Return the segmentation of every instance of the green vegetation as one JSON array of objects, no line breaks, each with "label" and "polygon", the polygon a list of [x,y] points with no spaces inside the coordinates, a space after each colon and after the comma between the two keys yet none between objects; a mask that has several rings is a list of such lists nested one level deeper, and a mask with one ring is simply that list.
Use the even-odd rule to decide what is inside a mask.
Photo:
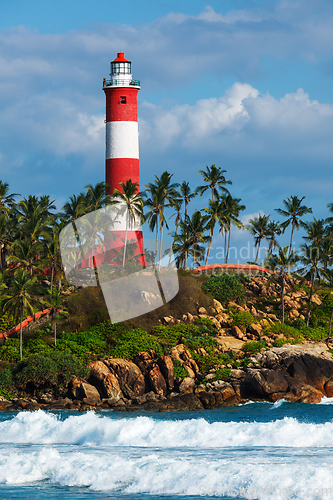
[{"label": "green vegetation", "polygon": [[259,321],[251,314],[247,312],[240,312],[236,311],[238,312],[233,312],[230,314],[233,319],[233,321],[232,325],[239,327],[242,331],[246,332],[244,331],[251,326],[251,324],[257,323]]},{"label": "green vegetation", "polygon": [[238,303],[243,303],[245,298],[245,288],[241,281],[240,277],[235,274],[222,274],[220,275],[213,275],[208,278],[206,282],[202,285],[205,292],[210,294],[217,300],[224,304],[228,303],[230,301],[234,301]]},{"label": "green vegetation", "polygon": [[255,341],[253,342],[249,342],[243,345],[242,350],[242,351],[248,355],[249,353],[250,355],[253,354],[258,353],[262,350],[260,349],[266,348],[266,344],[263,342],[259,342]]}]

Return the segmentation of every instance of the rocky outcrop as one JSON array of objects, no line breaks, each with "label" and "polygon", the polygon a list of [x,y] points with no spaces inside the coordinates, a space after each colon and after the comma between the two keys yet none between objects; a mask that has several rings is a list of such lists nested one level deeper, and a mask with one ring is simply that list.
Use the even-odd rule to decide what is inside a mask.
[{"label": "rocky outcrop", "polygon": [[144,376],[139,367],[134,363],[130,361],[122,359],[116,358],[110,358],[104,361],[104,363],[117,377],[121,389],[123,393],[126,397],[130,399],[136,396],[143,395],[145,392],[146,384]]},{"label": "rocky outcrop", "polygon": [[88,367],[90,370],[89,382],[95,385],[103,398],[111,398],[117,401],[124,397],[122,392],[117,378],[108,368],[102,361],[96,361],[89,364]]}]

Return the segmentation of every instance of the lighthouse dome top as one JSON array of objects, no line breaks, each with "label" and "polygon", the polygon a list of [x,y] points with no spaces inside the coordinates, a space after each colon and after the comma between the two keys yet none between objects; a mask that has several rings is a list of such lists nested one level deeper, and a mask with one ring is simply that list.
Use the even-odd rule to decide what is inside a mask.
[{"label": "lighthouse dome top", "polygon": [[124,58],[125,54],[122,52],[118,52],[116,57],[113,62],[131,62]]},{"label": "lighthouse dome top", "polygon": [[105,78],[103,81],[103,87],[135,87],[140,88],[140,82],[137,80],[133,80],[131,72],[131,62],[125,58],[125,54],[122,52],[118,52],[116,57],[111,63],[111,70],[110,75],[111,79],[107,81]]}]

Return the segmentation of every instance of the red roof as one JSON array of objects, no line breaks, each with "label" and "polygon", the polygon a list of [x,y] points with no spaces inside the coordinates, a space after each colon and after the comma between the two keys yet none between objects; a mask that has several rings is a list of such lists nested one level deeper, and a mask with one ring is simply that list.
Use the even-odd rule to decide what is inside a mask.
[{"label": "red roof", "polygon": [[118,54],[117,52],[117,58],[112,61],[113,62],[129,62],[126,58],[125,60],[124,54],[123,52],[119,52]]}]

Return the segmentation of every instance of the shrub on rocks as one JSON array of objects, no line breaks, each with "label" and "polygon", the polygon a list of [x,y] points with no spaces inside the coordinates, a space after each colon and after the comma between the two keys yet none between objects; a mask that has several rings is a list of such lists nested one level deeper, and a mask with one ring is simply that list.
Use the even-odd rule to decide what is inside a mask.
[{"label": "shrub on rocks", "polygon": [[244,353],[248,354],[252,354],[259,353],[261,349],[266,347],[266,344],[263,342],[249,342],[245,344],[244,344],[241,349]]},{"label": "shrub on rocks", "polygon": [[206,293],[210,293],[214,298],[223,304],[225,304],[231,301],[234,301],[238,303],[243,303],[246,295],[246,290],[239,276],[235,274],[222,274],[220,275],[214,275],[210,276],[206,282],[202,285],[203,289]]}]

